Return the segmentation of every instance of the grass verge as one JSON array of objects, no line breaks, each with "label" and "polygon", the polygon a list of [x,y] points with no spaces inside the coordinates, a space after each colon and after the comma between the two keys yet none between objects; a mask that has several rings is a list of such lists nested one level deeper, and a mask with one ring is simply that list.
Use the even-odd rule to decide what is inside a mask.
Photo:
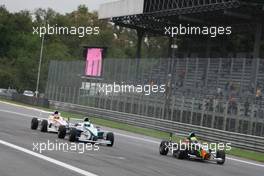
[{"label": "grass verge", "polygon": [[[170,134],[169,133],[156,130],[143,128],[130,125],[123,123],[118,122],[99,118],[91,117],[90,119],[94,124],[112,128],[126,131],[143,135],[159,139],[169,139]],[[227,154],[240,157],[243,158],[253,160],[260,162],[264,162],[264,153],[256,152],[232,147],[232,150],[228,151],[227,150]],[[83,118],[83,116],[78,114],[66,112],[61,112],[63,117],[75,118],[79,118],[79,119]],[[42,108],[38,108],[40,107],[26,105],[22,103],[18,103],[10,100],[6,100],[0,99],[0,101],[3,101],[20,105],[36,108],[42,109],[43,110],[52,111],[52,109]],[[174,136],[172,140],[177,141],[182,138],[176,137]]]}]

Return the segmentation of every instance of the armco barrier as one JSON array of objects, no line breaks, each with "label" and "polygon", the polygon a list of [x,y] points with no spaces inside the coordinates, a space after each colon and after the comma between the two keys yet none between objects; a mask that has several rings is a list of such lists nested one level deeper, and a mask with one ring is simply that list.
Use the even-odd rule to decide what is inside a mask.
[{"label": "armco barrier", "polygon": [[82,114],[116,121],[121,122],[128,124],[146,128],[154,129],[167,132],[174,133],[188,134],[191,131],[195,131],[199,136],[203,140],[210,142],[216,142],[231,143],[231,146],[234,147],[251,150],[253,151],[264,152],[264,137],[261,137],[243,134],[226,131],[199,126],[182,123],[160,119],[144,116],[114,111],[84,106],[73,104],[54,101],[50,101],[50,106],[60,110]]},{"label": "armco barrier", "polygon": [[7,100],[11,100],[16,102],[23,103],[29,105],[38,106],[46,108],[49,108],[49,103],[48,99],[44,98],[39,98],[26,96],[21,94],[15,94],[11,95],[11,94],[9,95],[0,95],[0,98]]}]

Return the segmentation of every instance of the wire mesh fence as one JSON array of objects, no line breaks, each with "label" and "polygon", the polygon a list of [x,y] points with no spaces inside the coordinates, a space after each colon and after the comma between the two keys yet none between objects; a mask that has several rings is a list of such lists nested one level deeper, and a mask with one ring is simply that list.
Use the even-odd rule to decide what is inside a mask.
[{"label": "wire mesh fence", "polygon": [[264,136],[264,115],[262,95],[262,90],[264,87],[264,62],[260,59],[257,60],[232,58],[228,59],[213,59],[188,58],[184,59],[141,59],[139,63],[134,59],[105,59],[103,65],[101,78],[84,76],[85,65],[85,61],[73,61],[69,62],[61,61],[53,61],[50,63],[49,74],[46,89],[46,97],[51,100],[64,102],[100,108],[152,117],[202,126],[235,132],[255,135],[260,136]]}]

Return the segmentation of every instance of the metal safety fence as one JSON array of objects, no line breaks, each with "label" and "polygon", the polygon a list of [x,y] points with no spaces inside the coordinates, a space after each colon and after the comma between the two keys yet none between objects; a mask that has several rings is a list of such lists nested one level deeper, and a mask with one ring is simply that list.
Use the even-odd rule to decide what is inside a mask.
[{"label": "metal safety fence", "polygon": [[176,122],[226,131],[259,136],[264,136],[264,115],[262,95],[262,90],[264,87],[264,63],[262,59],[224,58],[214,59],[187,58],[183,59],[141,59],[140,61],[133,59],[105,59],[103,65],[101,77],[88,77],[84,75],[85,66],[85,62],[81,61],[52,61],[50,64],[48,80],[46,90],[46,96],[49,100],[74,104],[87,107],[91,107],[137,115]]}]

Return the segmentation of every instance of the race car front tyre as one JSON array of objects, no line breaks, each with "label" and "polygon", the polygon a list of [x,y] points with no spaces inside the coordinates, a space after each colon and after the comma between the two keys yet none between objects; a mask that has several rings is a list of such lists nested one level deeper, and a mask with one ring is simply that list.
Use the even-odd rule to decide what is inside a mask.
[{"label": "race car front tyre", "polygon": [[63,139],[65,138],[66,134],[66,127],[64,125],[60,125],[62,126],[59,126],[58,133],[58,138]]},{"label": "race car front tyre", "polygon": [[112,147],[114,144],[114,134],[112,132],[108,132],[110,133],[107,133],[106,138],[106,140],[110,141],[112,143],[108,144],[107,145],[107,146]]},{"label": "race car front tyre", "polygon": [[38,127],[38,119],[34,117],[33,119],[32,117],[31,124],[31,128],[32,130],[36,130]]},{"label": "race car front tyre", "polygon": [[47,132],[48,130],[47,131],[48,127],[48,121],[47,120],[43,120],[41,123],[41,132]]},{"label": "race car front tyre", "polygon": [[74,128],[70,130],[69,137],[69,141],[71,142],[75,142],[76,140],[77,132],[78,131]]},{"label": "race car front tyre", "polygon": [[162,141],[160,144],[159,151],[161,155],[167,155],[169,151],[169,141]]},{"label": "race car front tyre", "polygon": [[225,163],[225,159],[226,155],[225,157],[225,151],[223,150],[218,150],[216,154],[216,158],[220,158],[223,160],[221,161],[217,161],[217,164],[223,165]]}]

